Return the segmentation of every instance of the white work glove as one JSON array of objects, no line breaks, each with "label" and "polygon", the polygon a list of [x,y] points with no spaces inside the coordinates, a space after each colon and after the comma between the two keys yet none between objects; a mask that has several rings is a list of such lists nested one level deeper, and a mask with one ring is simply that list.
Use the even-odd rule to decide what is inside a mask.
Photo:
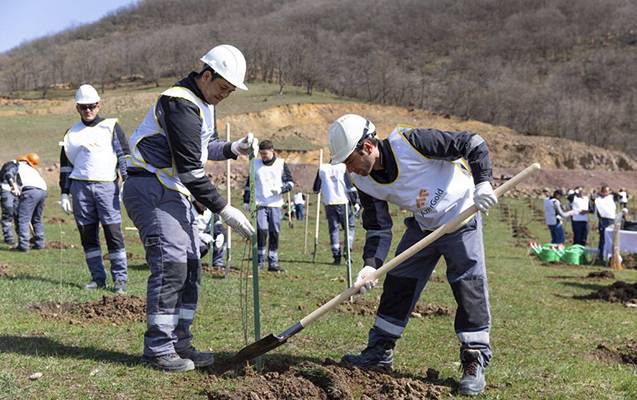
[{"label": "white work glove", "polygon": [[479,183],[475,188],[474,197],[474,202],[479,211],[486,212],[498,201],[494,191],[491,185],[488,181]]},{"label": "white work glove", "polygon": [[353,207],[354,211],[354,212],[357,216],[359,212],[360,211],[361,207],[358,203],[355,203]]},{"label": "white work glove", "polygon": [[354,286],[362,285],[359,291],[360,294],[365,294],[369,290],[376,286],[378,279],[370,280],[371,273],[375,273],[376,269],[370,266],[364,266],[359,272],[355,281]]},{"label": "white work glove", "polygon": [[275,196],[281,193],[282,193],[282,192],[281,188],[273,188],[269,191],[271,191],[271,196]]},{"label": "white work glove", "polygon": [[251,132],[244,137],[236,141],[231,144],[231,150],[236,156],[243,155],[248,155],[251,147],[255,149],[255,154],[258,147],[258,141]]},{"label": "white work glove", "polygon": [[69,195],[67,194],[62,194],[61,196],[60,205],[62,209],[65,213],[69,214],[73,213],[73,209],[71,200]]},{"label": "white work glove", "polygon": [[210,234],[201,232],[203,233],[199,233],[199,237],[201,241],[207,245],[208,245],[213,241],[213,237]]},{"label": "white work glove", "polygon": [[215,238],[215,240],[214,245],[216,249],[221,249],[223,246],[225,238],[224,235],[220,233]]},{"label": "white work glove", "polygon": [[236,231],[245,238],[248,239],[255,233],[255,231],[249,220],[246,217],[241,211],[227,204],[219,213],[220,216],[226,224],[233,228]]},{"label": "white work glove", "polygon": [[247,212],[251,211],[250,210],[250,206],[249,203],[243,203],[243,209]]}]

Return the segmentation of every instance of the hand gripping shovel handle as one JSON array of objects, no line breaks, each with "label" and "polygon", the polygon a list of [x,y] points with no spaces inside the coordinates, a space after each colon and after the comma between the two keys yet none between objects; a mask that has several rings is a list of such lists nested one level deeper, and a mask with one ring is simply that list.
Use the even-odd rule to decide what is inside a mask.
[{"label": "hand gripping shovel handle", "polygon": [[[332,309],[359,292],[362,283],[351,287],[333,298],[277,336],[271,334],[241,350],[231,361],[235,364],[247,361],[257,356],[264,354],[286,342],[292,336]],[[475,205],[473,205],[461,213],[451,221],[441,226],[400,254],[376,270],[369,279],[373,280],[382,277],[401,263],[426,247],[445,234],[456,231],[463,223],[478,211]],[[539,163],[534,163],[500,186],[495,191],[497,198],[514,187],[520,182],[536,171],[540,169]]]}]

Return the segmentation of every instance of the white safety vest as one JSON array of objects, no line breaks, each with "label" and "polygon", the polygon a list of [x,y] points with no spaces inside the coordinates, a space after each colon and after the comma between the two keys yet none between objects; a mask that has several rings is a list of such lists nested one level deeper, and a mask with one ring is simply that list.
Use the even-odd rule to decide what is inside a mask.
[{"label": "white safety vest", "polygon": [[[162,168],[158,168],[147,163],[144,159],[138,147],[139,143],[145,138],[155,135],[167,136],[155,118],[156,103],[150,109],[142,123],[135,131],[129,140],[131,153],[128,158],[130,161],[129,165],[144,169],[156,175],[161,184],[170,189],[178,191],[188,197],[190,196],[189,190],[185,187],[176,174],[176,169],[173,162],[172,167]],[[189,90],[183,87],[172,87],[163,92],[162,95],[186,99],[198,106],[202,120],[201,133],[201,159],[202,169],[205,165],[208,157],[208,145],[215,131],[215,110],[213,105],[205,103]]]},{"label": "white safety vest", "polygon": [[294,195],[293,201],[295,205],[304,205],[305,203],[305,201],[303,197],[303,193],[299,192]]},{"label": "white safety vest", "polygon": [[[433,230],[450,221],[473,204],[473,194],[475,187],[470,171],[462,160],[446,161],[427,158],[420,153],[410,144],[402,133],[409,128],[399,126],[390,134],[388,139],[398,168],[398,175],[394,181],[386,184],[377,182],[370,176],[351,175],[355,185],[358,189],[377,199],[388,201],[412,212],[422,230]],[[425,189],[429,193],[424,207],[417,209],[416,202],[421,189]]]},{"label": "white safety vest", "polygon": [[598,196],[595,200],[595,205],[598,215],[603,218],[614,219],[616,211],[616,205],[614,201],[613,197],[610,193],[608,196],[602,197]]},{"label": "white safety vest", "polygon": [[574,213],[572,216],[572,221],[588,221],[588,213],[584,214],[578,213],[581,211],[587,211],[589,208],[589,200],[588,196],[584,196],[580,197],[576,196],[573,198],[572,207]]},{"label": "white safety vest", "polygon": [[556,225],[561,222],[561,218],[557,212],[556,209],[555,199],[550,198],[546,198],[544,201],[544,209],[545,223],[548,225]]},{"label": "white safety vest", "polygon": [[281,191],[283,184],[282,178],[284,170],[284,160],[280,158],[276,158],[272,165],[265,165],[261,159],[255,160],[255,178],[256,190],[255,197],[257,206],[276,207],[280,207],[283,205],[283,201]]},{"label": "white safety vest", "polygon": [[333,205],[346,204],[348,203],[347,190],[345,182],[346,167],[344,163],[341,163],[336,165],[326,164],[322,164],[319,168],[319,176],[321,180],[321,189],[322,201],[324,205]]},{"label": "white safety vest", "polygon": [[64,137],[64,149],[67,157],[73,165],[73,169],[69,177],[76,180],[93,181],[100,181],[113,182],[117,177],[116,171],[117,161],[117,156],[112,146],[115,125],[118,119],[110,118],[101,121],[94,126],[86,126],[81,121],[77,123],[68,130]]},{"label": "white safety vest", "polygon": [[18,174],[20,177],[21,184],[21,188],[25,188],[30,187],[38,188],[47,191],[47,185],[42,177],[39,172],[25,161],[18,161]]},{"label": "white safety vest", "polygon": [[621,191],[618,193],[619,197],[619,202],[622,203],[627,203],[628,201],[628,197],[627,192],[623,191]]}]

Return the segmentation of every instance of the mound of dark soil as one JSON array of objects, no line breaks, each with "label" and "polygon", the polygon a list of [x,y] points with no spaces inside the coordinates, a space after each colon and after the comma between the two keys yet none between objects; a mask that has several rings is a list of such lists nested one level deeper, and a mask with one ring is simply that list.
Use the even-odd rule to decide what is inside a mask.
[{"label": "mound of dark soil", "polygon": [[607,271],[603,270],[605,271],[591,272],[586,276],[586,278],[595,279],[614,279],[615,277],[614,273],[610,271]]},{"label": "mound of dark soil", "polygon": [[582,296],[574,296],[575,298],[582,299],[592,299],[603,300],[614,303],[617,302],[626,303],[634,299],[637,299],[637,283],[630,284],[623,281],[617,281],[610,285],[590,294]]},{"label": "mound of dark soil", "polygon": [[38,313],[44,318],[63,319],[61,320],[69,319],[71,323],[78,322],[105,322],[118,324],[126,321],[145,322],[146,307],[145,300],[136,296],[103,296],[101,300],[84,303],[69,303],[47,302],[30,305],[29,308]]},{"label": "mound of dark soil", "polygon": [[[377,370],[362,370],[341,365],[329,359],[320,364],[309,362],[304,362],[284,372],[268,372],[263,375],[248,375],[238,378],[241,382],[236,385],[237,389],[233,391],[223,390],[205,390],[206,395],[212,400],[260,400],[297,399],[321,399],[338,400],[361,399],[369,400],[374,399],[382,400],[409,399],[440,399],[449,391],[446,387],[430,383],[421,378],[408,376]],[[432,375],[437,375],[436,371],[432,371]]]},{"label": "mound of dark soil", "polygon": [[[378,305],[378,300],[369,300],[359,297],[354,297],[354,301],[341,303],[337,308],[338,312],[363,316],[374,315],[376,312]],[[445,306],[430,304],[417,303],[415,308],[412,312],[411,316],[417,318],[429,316],[447,316],[453,314],[450,308]]]},{"label": "mound of dark soil", "polygon": [[53,240],[51,241],[47,241],[46,243],[46,247],[50,249],[64,249],[75,248],[75,244],[68,244],[61,241]]},{"label": "mound of dark soil", "polygon": [[637,340],[632,340],[624,345],[617,348],[603,344],[599,344],[597,347],[598,354],[604,359],[608,359],[627,364],[631,364],[637,366]]}]

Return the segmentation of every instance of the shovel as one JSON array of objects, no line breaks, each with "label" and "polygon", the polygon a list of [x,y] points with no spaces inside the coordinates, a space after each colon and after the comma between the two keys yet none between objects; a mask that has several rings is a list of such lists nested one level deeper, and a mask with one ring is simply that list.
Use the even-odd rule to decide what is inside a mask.
[{"label": "shovel", "polygon": [[[362,283],[351,287],[330,300],[308,315],[278,335],[271,334],[243,348],[229,360],[227,366],[231,368],[242,364],[252,359],[262,355],[284,344],[291,337],[299,332],[320,317],[360,291]],[[374,280],[383,276],[401,263],[426,247],[445,234],[453,232],[460,228],[464,223],[478,211],[475,205],[473,205],[461,213],[451,221],[443,225],[376,270],[369,279]],[[540,169],[540,163],[534,163],[500,186],[495,191],[498,198],[534,172]]]}]

